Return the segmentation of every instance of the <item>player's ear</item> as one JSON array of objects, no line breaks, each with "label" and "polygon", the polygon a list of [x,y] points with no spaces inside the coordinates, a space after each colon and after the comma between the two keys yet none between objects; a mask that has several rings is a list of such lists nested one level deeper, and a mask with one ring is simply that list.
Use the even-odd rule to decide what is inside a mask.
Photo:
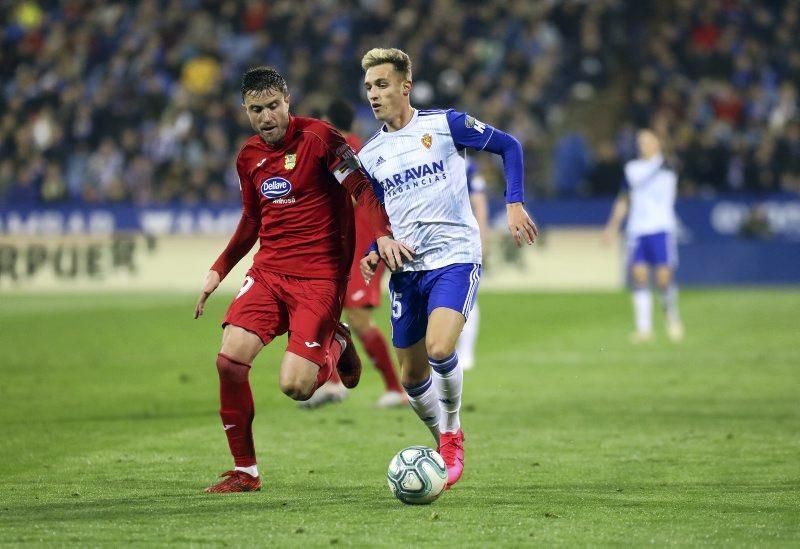
[{"label": "player's ear", "polygon": [[412,82],[409,80],[407,80],[403,82],[403,95],[407,97],[410,93],[412,85]]}]

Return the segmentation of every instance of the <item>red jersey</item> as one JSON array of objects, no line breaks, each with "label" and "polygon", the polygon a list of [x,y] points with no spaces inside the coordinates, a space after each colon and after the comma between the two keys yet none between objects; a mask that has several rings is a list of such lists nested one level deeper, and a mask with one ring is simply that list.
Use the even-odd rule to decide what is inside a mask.
[{"label": "red jersey", "polygon": [[243,209],[240,223],[228,246],[211,268],[223,277],[251,248],[256,238],[260,238],[260,247],[254,259],[254,266],[271,272],[304,278],[327,278],[342,279],[347,278],[354,252],[354,227],[351,194],[364,209],[376,237],[389,234],[388,219],[354,153],[341,134],[329,124],[315,119],[290,116],[286,136],[279,142],[270,146],[258,134],[248,139],[237,157],[237,169],[241,186]]}]

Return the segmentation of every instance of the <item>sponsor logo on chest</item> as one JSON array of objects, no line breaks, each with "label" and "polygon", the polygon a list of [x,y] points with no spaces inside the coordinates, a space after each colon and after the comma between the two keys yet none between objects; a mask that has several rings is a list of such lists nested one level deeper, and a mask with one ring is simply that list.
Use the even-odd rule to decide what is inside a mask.
[{"label": "sponsor logo on chest", "polygon": [[260,188],[260,192],[265,198],[273,200],[282,198],[289,194],[292,190],[292,184],[287,179],[280,177],[271,177],[262,181]]},{"label": "sponsor logo on chest", "polygon": [[428,186],[447,179],[447,172],[444,166],[444,159],[439,161],[431,162],[408,168],[381,179],[380,183],[387,198],[420,187]]}]

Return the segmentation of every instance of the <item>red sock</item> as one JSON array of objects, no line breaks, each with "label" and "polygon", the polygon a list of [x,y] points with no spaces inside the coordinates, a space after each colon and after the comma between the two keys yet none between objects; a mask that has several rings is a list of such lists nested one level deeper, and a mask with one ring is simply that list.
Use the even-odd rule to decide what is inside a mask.
[{"label": "red sock", "polygon": [[383,334],[378,328],[373,326],[364,331],[359,335],[365,350],[381,374],[387,390],[401,392],[402,388],[391,360],[387,342]]},{"label": "red sock", "polygon": [[256,460],[252,429],[252,424],[254,417],[254,403],[248,379],[250,366],[235,360],[219,352],[216,363],[220,382],[220,415],[227,438],[230,450],[234,458],[235,465],[239,467],[248,467],[256,464]]}]

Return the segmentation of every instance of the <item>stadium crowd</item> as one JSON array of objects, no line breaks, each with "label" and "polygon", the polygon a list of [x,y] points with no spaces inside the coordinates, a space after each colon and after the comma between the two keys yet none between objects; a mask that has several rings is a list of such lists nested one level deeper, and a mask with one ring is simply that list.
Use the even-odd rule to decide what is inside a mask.
[{"label": "stadium crowd", "polygon": [[[617,3],[612,0],[548,2],[385,0],[274,1],[146,0],[139,2],[94,2],[87,0],[0,0],[2,18],[0,72],[2,107],[0,119],[0,200],[13,205],[60,202],[162,204],[238,201],[238,188],[232,160],[248,132],[238,93],[239,77],[247,67],[268,64],[284,72],[292,90],[294,113],[318,116],[335,96],[362,104],[360,54],[375,45],[402,46],[415,60],[414,104],[424,107],[455,105],[509,130],[522,140],[528,154],[529,186],[542,179],[534,173],[552,108],[564,102],[571,84],[579,79],[600,87],[608,77],[601,45],[612,39],[613,23],[622,20]],[[373,119],[362,116],[358,131],[367,136],[378,126]]]},{"label": "stadium crowd", "polygon": [[[800,80],[800,0],[701,0],[622,2],[615,0],[533,2],[493,0],[374,0],[278,1],[144,0],[140,2],[92,2],[88,0],[0,0],[0,44],[0,204],[84,203],[185,204],[238,202],[238,186],[232,160],[248,132],[238,93],[239,77],[247,67],[268,64],[285,73],[292,90],[293,113],[318,117],[334,98],[343,97],[360,106],[356,131],[366,137],[378,126],[363,101],[359,56],[373,45],[402,46],[415,60],[413,103],[422,107],[455,106],[507,130],[521,140],[526,152],[526,180],[529,196],[615,194],[620,186],[622,163],[635,155],[634,128],[650,125],[662,136],[681,176],[681,193],[800,191],[800,123],[797,84]],[[613,79],[623,78],[628,92],[620,101],[620,129],[615,139],[592,144],[580,135],[567,136],[552,149],[567,102],[574,97],[590,98]],[[567,166],[560,178],[544,172],[551,154],[555,166]]]},{"label": "stadium crowd", "polygon": [[672,155],[677,162],[684,194],[712,194],[743,191],[759,193],[780,191],[800,193],[800,113],[798,99],[800,80],[800,0],[762,0],[746,2],[741,0],[682,0],[660,3],[649,23],[647,33],[638,36],[638,43],[631,50],[635,76],[629,96],[627,119],[629,126],[620,136],[624,156],[631,155],[630,126],[651,126],[671,144]]}]

